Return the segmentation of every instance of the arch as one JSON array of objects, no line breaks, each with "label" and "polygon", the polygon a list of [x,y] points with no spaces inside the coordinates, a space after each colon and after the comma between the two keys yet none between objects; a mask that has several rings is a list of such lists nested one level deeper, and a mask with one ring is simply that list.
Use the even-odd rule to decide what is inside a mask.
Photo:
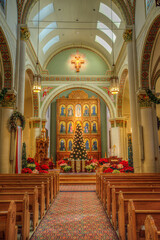
[{"label": "arch", "polygon": [[118,117],[122,117],[122,102],[124,86],[126,78],[128,74],[128,69],[124,69],[121,75],[120,79],[119,88],[120,90],[118,94],[117,105],[117,113]]},{"label": "arch", "polygon": [[111,65],[108,61],[104,56],[104,55],[100,53],[100,52],[93,48],[89,46],[83,45],[69,45],[64,47],[63,47],[59,49],[58,50],[51,53],[51,54],[44,63],[43,66],[43,67],[45,70],[47,66],[54,56],[55,56],[61,52],[68,49],[75,48],[81,48],[89,50],[95,53],[101,57],[107,65],[109,68],[110,69],[111,69]]},{"label": "arch", "polygon": [[145,43],[143,54],[142,60],[141,71],[141,84],[143,89],[149,88],[149,75],[150,59],[153,48],[154,42],[158,31],[160,27],[160,14],[152,23],[148,33],[147,36]]},{"label": "arch", "polygon": [[49,106],[49,105],[56,96],[65,91],[68,90],[76,88],[79,88],[89,90],[95,93],[101,97],[104,101],[108,107],[110,112],[111,118],[115,118],[116,114],[116,110],[115,107],[110,98],[104,91],[100,89],[90,85],[84,85],[82,82],[81,84],[79,83],[73,85],[73,83],[71,84],[65,85],[55,88],[47,97],[44,101],[40,110],[40,117],[43,119],[45,119],[46,113]]},{"label": "arch", "polygon": [[11,89],[12,85],[13,76],[12,63],[10,50],[4,33],[1,27],[0,28],[0,50],[2,57],[3,66],[4,74],[4,87],[8,89]]},{"label": "arch", "polygon": [[[38,117],[39,115],[39,98],[37,93],[32,93],[33,105],[33,117]],[[27,69],[26,71],[30,79],[30,84],[32,88],[33,80],[33,73],[31,69]]]},{"label": "arch", "polygon": [[[21,23],[25,24],[27,22],[27,18],[31,8],[32,8],[37,1],[38,0],[32,1],[34,0],[22,0],[22,1],[18,3],[18,15],[19,23]],[[126,24],[130,25],[133,24],[133,17],[130,8],[132,7],[130,6],[127,7],[127,6],[124,0],[113,0],[113,1],[117,6],[120,10],[122,15],[124,18],[126,22]]]},{"label": "arch", "polygon": [[157,68],[160,63],[160,56],[159,56],[155,64],[152,76],[151,81],[151,89],[155,89],[156,82],[160,75],[160,70],[159,68],[157,72],[156,70]]}]

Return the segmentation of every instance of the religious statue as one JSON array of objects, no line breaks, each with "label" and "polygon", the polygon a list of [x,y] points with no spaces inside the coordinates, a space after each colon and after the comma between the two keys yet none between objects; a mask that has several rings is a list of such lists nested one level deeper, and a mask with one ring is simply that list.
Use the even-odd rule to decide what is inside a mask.
[{"label": "religious statue", "polygon": [[97,115],[96,112],[96,107],[95,104],[92,108],[92,114],[90,115],[95,116]]},{"label": "religious statue", "polygon": [[70,139],[69,144],[69,151],[73,150],[72,149],[72,141]]},{"label": "religious statue", "polygon": [[75,108],[75,116],[77,117],[81,117],[81,105],[79,104],[77,104]]},{"label": "religious statue", "polygon": [[97,141],[93,141],[92,150],[95,151],[97,150]]},{"label": "religious statue", "polygon": [[84,116],[89,116],[89,108],[86,106],[85,105],[84,112]]},{"label": "religious statue", "polygon": [[61,122],[60,129],[60,133],[65,133],[65,125],[62,123]]},{"label": "religious statue", "polygon": [[73,116],[73,109],[71,105],[68,109],[68,116]]},{"label": "religious statue", "polygon": [[65,116],[65,111],[64,113],[65,108],[62,104],[61,109],[60,115],[62,116]]},{"label": "religious statue", "polygon": [[96,127],[96,123],[93,123],[93,132],[96,133],[97,131]]},{"label": "religious statue", "polygon": [[65,151],[65,145],[64,140],[61,140],[60,143],[60,151]]},{"label": "religious statue", "polygon": [[87,140],[85,144],[86,150],[89,150],[89,141]]},{"label": "religious statue", "polygon": [[73,127],[71,121],[69,124],[68,133],[73,133]]},{"label": "religious statue", "polygon": [[84,133],[88,133],[89,132],[88,127],[89,129],[89,125],[86,121],[84,128]]}]

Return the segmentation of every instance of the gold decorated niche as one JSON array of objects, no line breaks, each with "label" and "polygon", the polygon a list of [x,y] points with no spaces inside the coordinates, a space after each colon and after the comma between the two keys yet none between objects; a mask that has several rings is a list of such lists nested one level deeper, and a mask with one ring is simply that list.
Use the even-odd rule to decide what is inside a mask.
[{"label": "gold decorated niche", "polygon": [[70,93],[68,97],[62,97],[57,100],[57,111],[56,115],[57,127],[56,131],[57,135],[56,151],[57,155],[57,160],[64,158],[68,158],[70,154],[72,148],[74,135],[75,130],[78,123],[82,126],[83,132],[83,136],[87,152],[89,157],[92,157],[98,159],[101,157],[101,131],[100,108],[100,99],[93,96],[89,99],[87,93],[81,90],[75,90]]}]

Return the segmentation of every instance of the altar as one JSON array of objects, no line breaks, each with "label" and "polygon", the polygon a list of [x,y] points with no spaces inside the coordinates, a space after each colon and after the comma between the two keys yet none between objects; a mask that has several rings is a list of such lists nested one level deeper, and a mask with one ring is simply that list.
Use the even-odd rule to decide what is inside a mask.
[{"label": "altar", "polygon": [[77,160],[71,159],[73,160],[69,160],[68,162],[72,169],[72,172],[75,173],[85,172],[85,167],[87,164],[87,160],[81,160],[75,159]]}]

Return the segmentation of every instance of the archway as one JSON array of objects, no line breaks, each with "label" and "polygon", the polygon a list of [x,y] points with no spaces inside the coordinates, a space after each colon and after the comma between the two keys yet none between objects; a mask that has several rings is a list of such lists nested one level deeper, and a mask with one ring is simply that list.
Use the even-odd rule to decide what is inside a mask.
[{"label": "archway", "polygon": [[1,47],[0,50],[2,58],[4,74],[4,87],[10,89],[11,89],[12,85],[13,72],[12,71],[12,63],[11,56],[8,44],[5,36],[3,31],[1,27],[0,28],[0,43]]}]

